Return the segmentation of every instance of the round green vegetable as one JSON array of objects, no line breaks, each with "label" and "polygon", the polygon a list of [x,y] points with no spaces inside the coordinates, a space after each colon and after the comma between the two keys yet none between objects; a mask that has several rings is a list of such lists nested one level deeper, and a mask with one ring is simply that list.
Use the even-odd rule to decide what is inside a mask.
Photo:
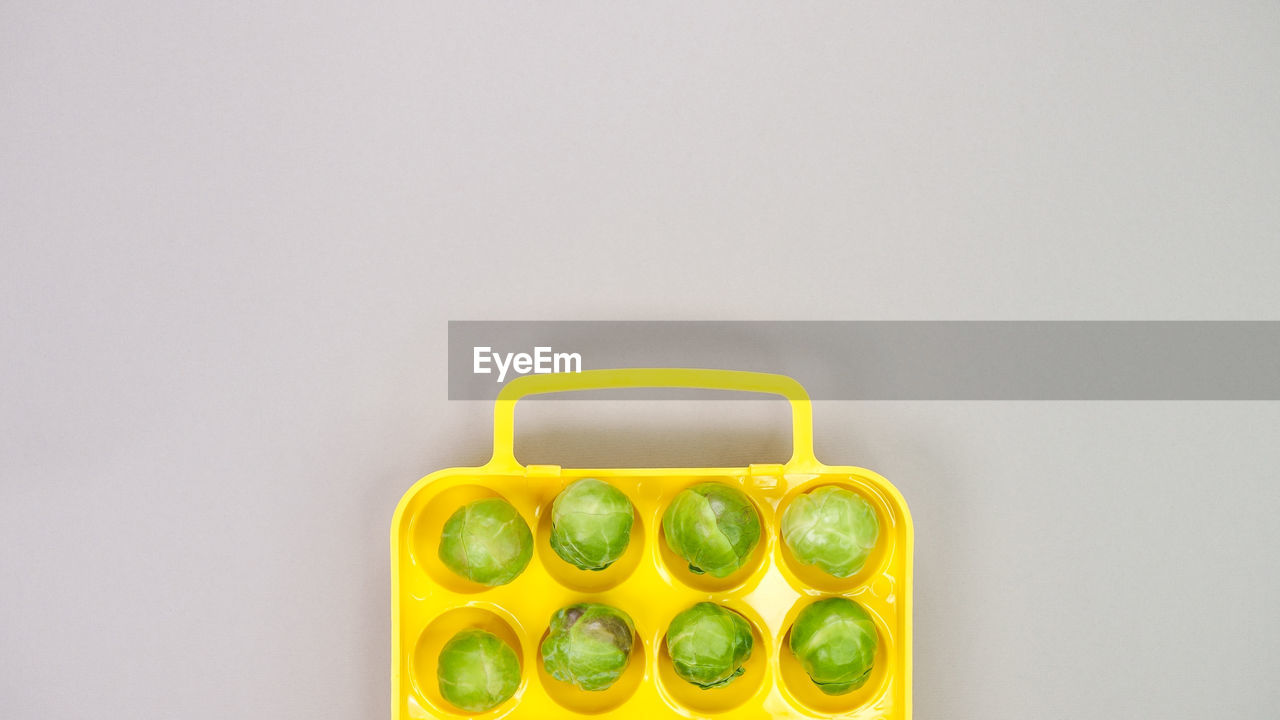
[{"label": "round green vegetable", "polygon": [[444,699],[461,710],[472,712],[484,712],[511,698],[519,686],[521,671],[516,653],[509,645],[493,634],[479,629],[462,630],[445,644],[438,657],[437,678],[440,692]]},{"label": "round green vegetable", "polygon": [[629,543],[634,514],[632,505],[626,496],[616,488],[597,479],[583,478],[571,484],[557,496],[552,505],[550,543],[552,548],[561,559],[583,570],[599,571],[607,568],[625,552]]},{"label": "round green vegetable", "polygon": [[454,512],[445,523],[439,548],[439,558],[450,570],[469,580],[489,586],[503,585],[512,581],[522,572],[531,560],[533,549],[532,535],[527,524],[511,504],[501,498],[487,498],[466,504]]},{"label": "round green vegetable", "polygon": [[678,555],[688,561],[690,570],[696,574],[707,573],[718,578],[726,577],[743,566],[760,540],[761,523],[758,511],[743,491],[721,483],[708,482],[695,485],[680,492],[667,509],[663,518],[663,529],[668,546]]},{"label": "round green vegetable", "polygon": [[593,603],[582,603],[568,606],[556,611],[551,620],[549,633],[540,648],[545,669],[555,679],[575,685],[586,691],[602,691],[614,684],[626,669],[634,641],[635,631],[631,618],[625,613],[608,605]]},{"label": "round green vegetable", "polygon": [[865,684],[871,673],[878,639],[875,626],[865,610],[855,603],[845,598],[836,597],[817,601],[800,612],[790,632],[789,648],[819,690],[828,695],[842,695],[857,689]]},{"label": "round green vegetable", "polygon": [[795,498],[783,515],[781,529],[782,539],[795,558],[803,563],[813,565],[836,578],[847,578],[861,570],[878,538],[879,524],[875,511],[869,502],[856,493],[841,487],[824,486]]},{"label": "round green vegetable", "polygon": [[666,645],[676,673],[681,678],[704,689],[725,686],[745,672],[744,663],[750,658],[753,646],[753,638],[749,622],[736,612],[710,602],[700,602],[677,615],[669,625],[666,636]]}]

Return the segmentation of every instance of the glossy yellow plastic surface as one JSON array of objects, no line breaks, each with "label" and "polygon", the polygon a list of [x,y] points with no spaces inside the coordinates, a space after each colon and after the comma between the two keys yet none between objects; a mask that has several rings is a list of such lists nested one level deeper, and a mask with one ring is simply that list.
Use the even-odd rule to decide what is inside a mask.
[{"label": "glossy yellow plastic surface", "polygon": [[[804,388],[786,376],[733,371],[689,369],[622,369],[520,377],[502,388],[495,409],[493,458],[482,467],[443,469],[422,479],[406,493],[395,512],[391,533],[393,642],[392,675],[394,720],[481,718],[485,720],[607,717],[636,719],[732,717],[739,720],[821,718],[908,720],[911,716],[911,633],[912,527],[905,501],[892,485],[876,473],[856,467],[823,465],[813,457],[811,407]],[[573,469],[519,464],[513,455],[514,405],[522,397],[540,393],[631,387],[710,388],[782,395],[793,410],[793,457],[785,464],[727,468]],[[762,540],[746,568],[724,579],[694,574],[667,548],[659,526],[664,509],[680,489],[709,480],[742,488],[757,504],[763,523]],[[782,513],[794,496],[822,485],[840,485],[860,493],[877,510],[881,536],[863,571],[842,581],[793,559],[781,541],[778,529]],[[607,691],[585,692],[551,678],[542,668],[539,648],[554,610],[579,601],[603,602],[621,608],[634,619],[639,637],[625,675]],[[788,631],[797,613],[810,602],[833,595],[849,597],[867,610],[878,626],[879,645],[871,678],[863,687],[845,696],[826,696],[816,689],[787,647]],[[534,532],[535,553],[527,569],[509,585],[492,588],[474,584],[450,572],[436,556],[442,526],[451,513],[466,502],[488,496],[502,496],[517,508]],[[612,483],[631,499],[637,514],[629,548],[621,559],[602,572],[582,571],[562,561],[549,547],[549,509],[556,495],[571,482],[587,476]],[[662,639],[674,615],[702,600],[722,603],[751,620],[756,642],[744,674],[723,688],[703,690],[676,677]],[[468,714],[445,703],[436,684],[436,661],[441,648],[457,631],[476,626],[499,635],[515,648],[523,666],[521,685],[513,698],[486,713]]]}]

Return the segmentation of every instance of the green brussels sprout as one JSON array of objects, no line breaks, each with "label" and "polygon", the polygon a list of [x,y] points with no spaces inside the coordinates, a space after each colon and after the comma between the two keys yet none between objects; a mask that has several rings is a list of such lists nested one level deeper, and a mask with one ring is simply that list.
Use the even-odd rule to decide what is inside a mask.
[{"label": "green brussels sprout", "polygon": [[836,578],[847,578],[861,570],[878,538],[879,524],[874,508],[863,498],[855,492],[836,486],[824,486],[796,497],[784,513],[781,526],[782,539],[795,558],[803,563],[813,565]]},{"label": "green brussels sprout", "polygon": [[700,602],[677,615],[669,625],[665,640],[676,674],[683,679],[704,689],[720,687],[728,684],[745,672],[744,663],[750,658],[753,647],[753,638],[750,623],[738,613],[711,602]]},{"label": "green brussels sprout", "polygon": [[510,582],[522,572],[531,560],[533,549],[532,534],[527,524],[511,504],[500,498],[487,498],[466,504],[454,512],[445,523],[438,552],[440,560],[452,571],[469,580],[489,586],[499,586]]},{"label": "green brussels sprout", "polygon": [[842,695],[857,689],[866,683],[872,670],[878,639],[873,621],[862,607],[846,598],[834,597],[815,602],[801,611],[790,631],[789,648],[820,691],[828,695]]},{"label": "green brussels sprout", "polygon": [[437,677],[440,693],[446,701],[460,709],[469,712],[484,712],[511,698],[520,684],[521,671],[517,654],[507,643],[491,633],[477,629],[468,629],[460,632],[447,642],[441,651],[438,660]]},{"label": "green brussels sprout", "polygon": [[668,547],[689,563],[689,570],[696,574],[707,573],[718,578],[726,577],[743,566],[760,540],[761,522],[756,508],[742,490],[721,483],[708,482],[695,485],[680,492],[667,509],[663,518],[663,528]]},{"label": "green brussels sprout", "polygon": [[625,613],[608,605],[593,603],[579,603],[562,608],[553,614],[548,634],[540,648],[545,669],[555,679],[575,685],[586,691],[603,691],[615,683],[626,669],[634,641],[635,631],[631,618]]},{"label": "green brussels sprout", "polygon": [[558,495],[552,505],[550,543],[552,548],[561,559],[583,570],[599,571],[607,568],[625,552],[629,543],[634,516],[632,504],[623,493],[611,485],[597,479],[585,478],[572,483]]}]

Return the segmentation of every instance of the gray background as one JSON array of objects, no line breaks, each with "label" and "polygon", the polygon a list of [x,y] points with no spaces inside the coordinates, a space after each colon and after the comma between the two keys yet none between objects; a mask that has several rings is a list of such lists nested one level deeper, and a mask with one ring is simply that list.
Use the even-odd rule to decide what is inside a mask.
[{"label": "gray background", "polygon": [[[0,3],[0,717],[384,718],[389,712],[388,521],[398,497],[422,473],[486,459],[491,415],[483,403],[446,401],[447,319],[1277,319],[1280,210],[1280,6],[1270,2],[1177,2],[875,3],[540,4],[84,2]],[[828,403],[816,406],[818,457],[875,468],[901,486],[918,522],[916,697],[919,718],[1271,718],[1279,698],[1277,533],[1280,406],[1274,403]],[[783,415],[773,403],[534,403],[519,414],[523,459],[564,464],[720,464],[783,458]]]}]

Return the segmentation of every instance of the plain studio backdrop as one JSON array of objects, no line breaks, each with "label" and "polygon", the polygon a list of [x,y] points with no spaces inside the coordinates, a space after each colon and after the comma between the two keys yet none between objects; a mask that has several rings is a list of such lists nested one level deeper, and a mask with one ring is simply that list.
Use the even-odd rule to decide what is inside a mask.
[{"label": "plain studio backdrop", "polygon": [[[256,3],[88,2],[0,3],[0,716],[7,718],[388,718],[390,703],[389,523],[399,495],[427,471],[486,459],[491,408],[445,398],[446,321],[453,319],[1275,319],[1280,297],[1280,4],[1167,2],[877,3]],[[1273,717],[1280,700],[1279,595],[1280,403],[823,403],[815,406],[818,457],[877,470],[901,487],[917,520],[916,705],[920,719]],[[564,402],[520,412],[519,445],[529,460],[562,464],[723,464],[783,459],[786,415],[772,402]]]}]

